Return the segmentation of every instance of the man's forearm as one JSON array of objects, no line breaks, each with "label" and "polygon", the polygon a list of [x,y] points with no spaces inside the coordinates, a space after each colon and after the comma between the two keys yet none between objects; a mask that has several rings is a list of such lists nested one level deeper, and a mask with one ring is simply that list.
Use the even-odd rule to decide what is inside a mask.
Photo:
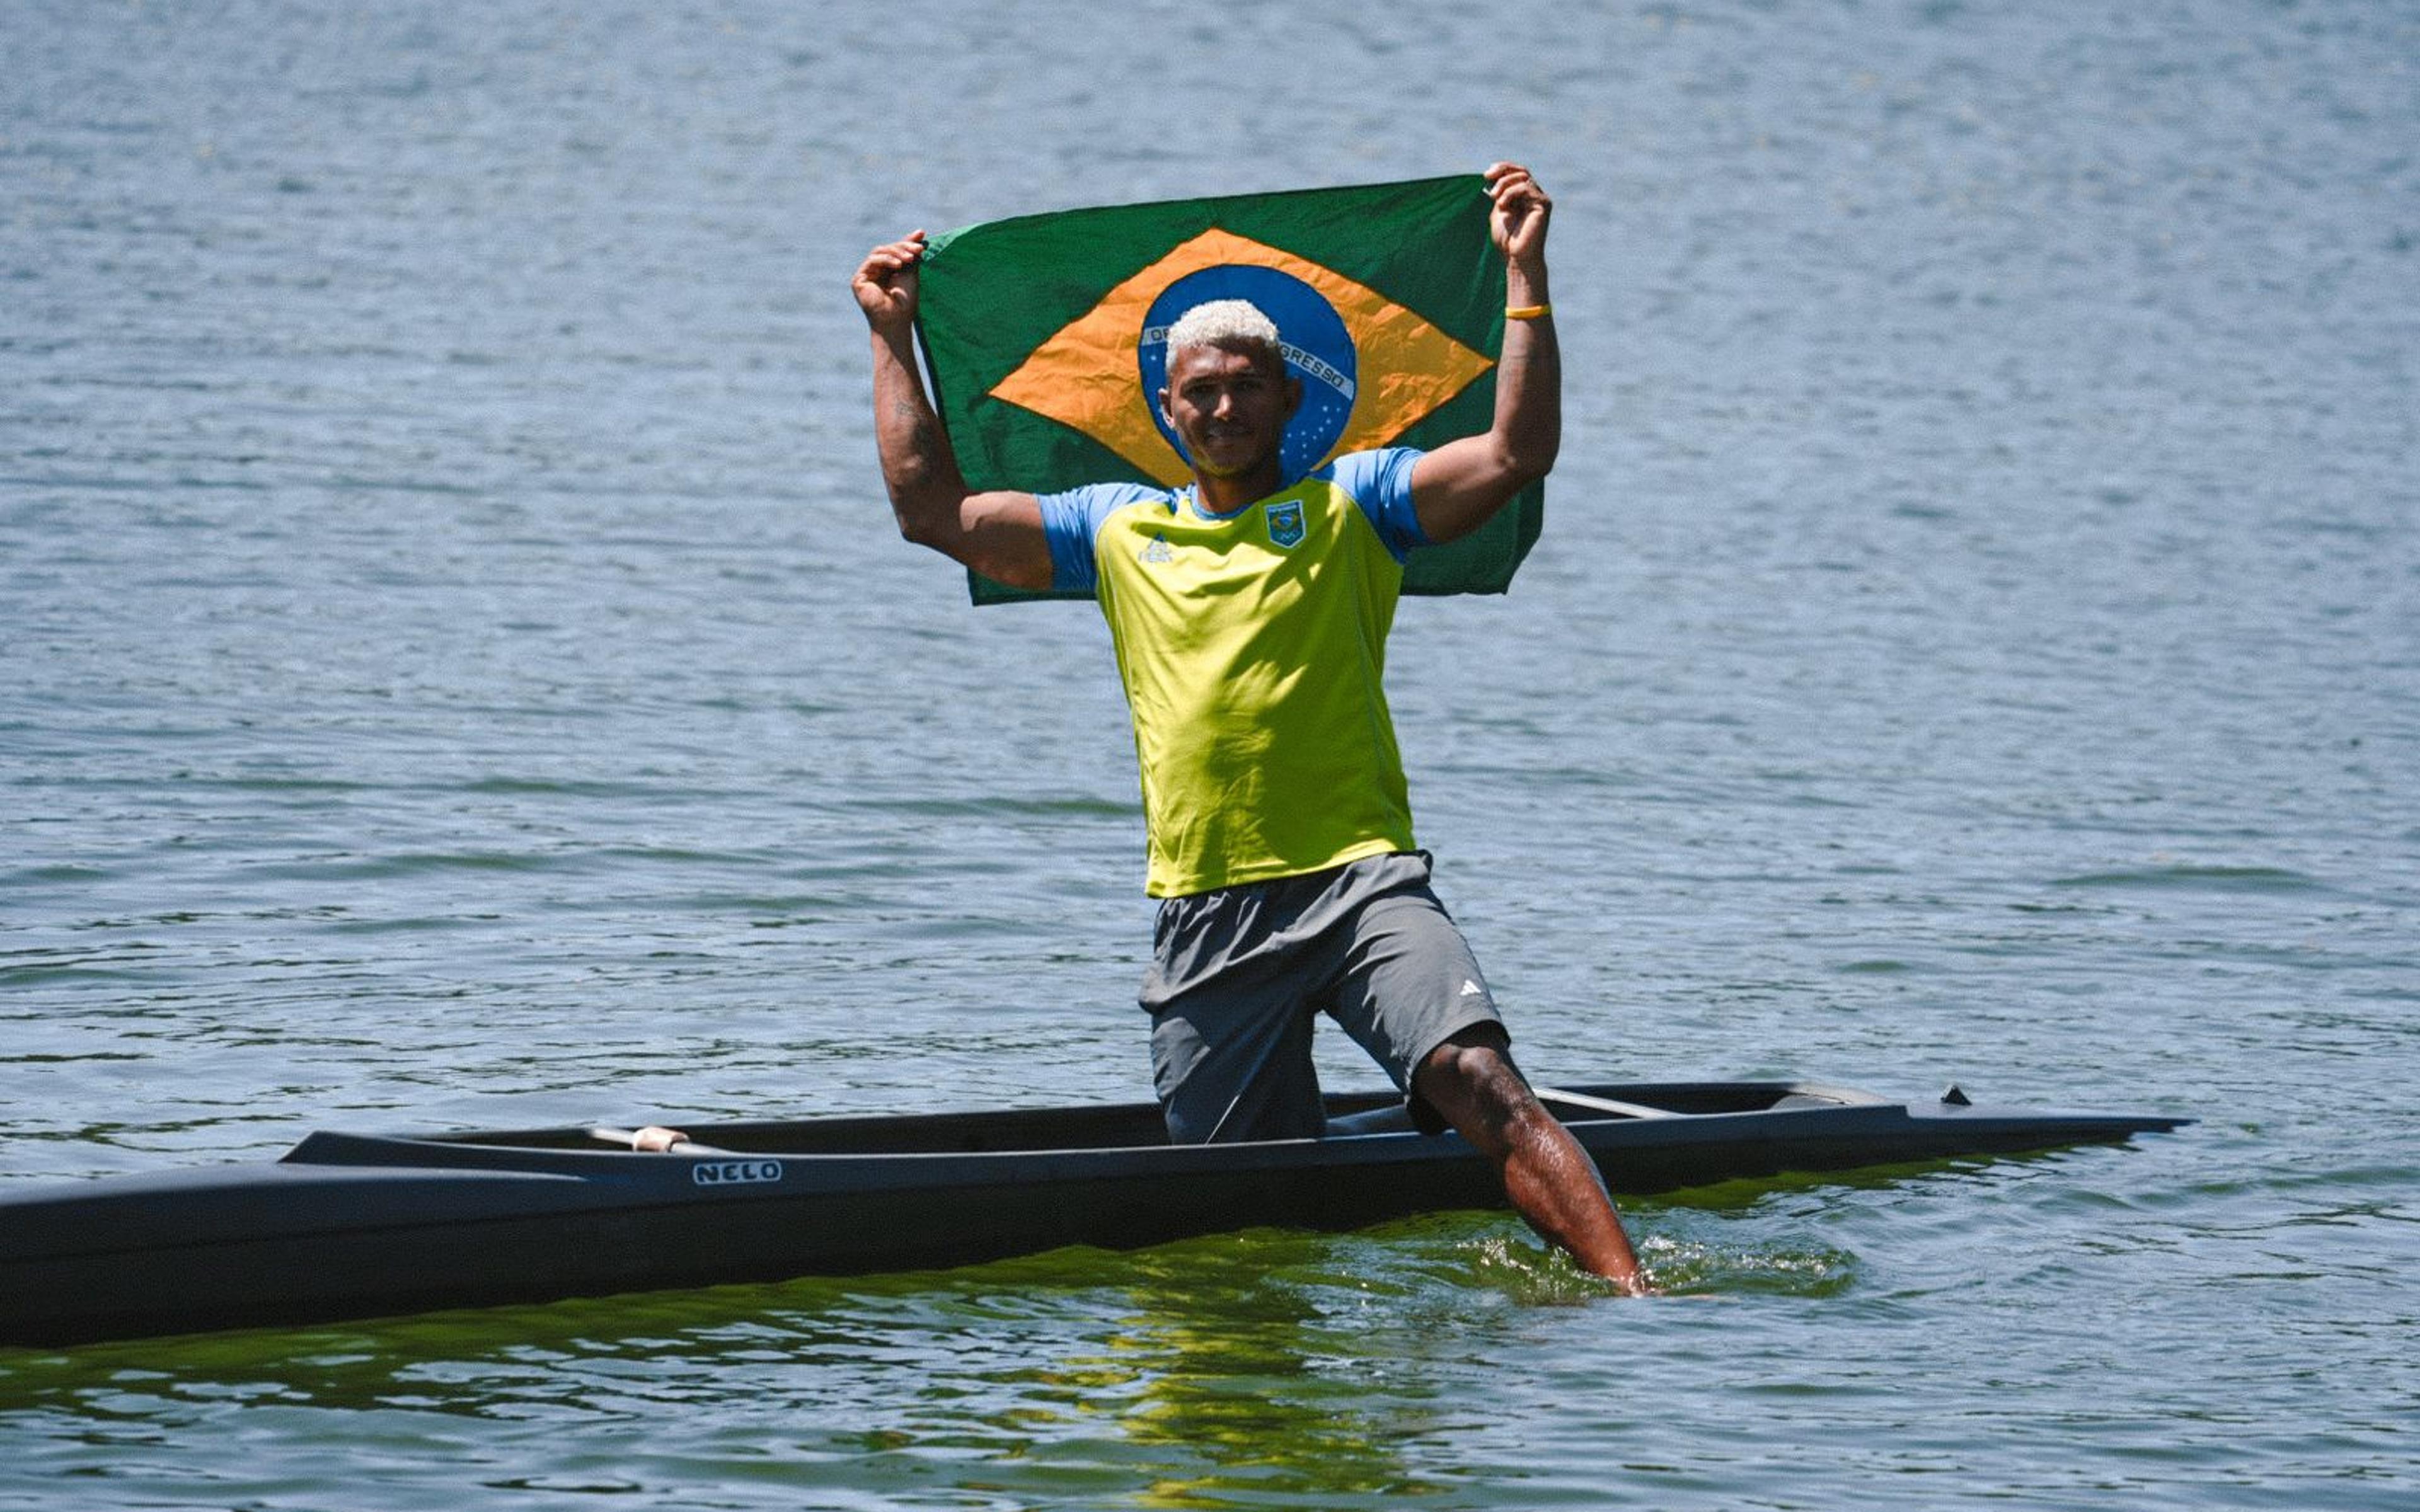
[{"label": "man's forearm", "polygon": [[874,385],[877,450],[885,482],[902,534],[909,540],[930,544],[954,529],[968,488],[946,436],[916,370],[909,330],[873,332]]},{"label": "man's forearm", "polygon": [[[1499,361],[1493,430],[1512,470],[1528,479],[1542,478],[1550,471],[1559,454],[1560,434],[1560,378],[1559,345],[1550,311],[1528,319],[1508,319]],[[1513,309],[1540,308],[1549,305],[1546,273],[1542,262],[1531,267],[1513,261],[1507,269],[1507,305]]]}]

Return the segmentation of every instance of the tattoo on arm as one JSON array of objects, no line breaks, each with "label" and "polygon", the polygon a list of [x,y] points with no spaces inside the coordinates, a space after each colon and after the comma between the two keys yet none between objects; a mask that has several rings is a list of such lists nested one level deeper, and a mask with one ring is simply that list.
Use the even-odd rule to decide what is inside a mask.
[{"label": "tattoo on arm", "polygon": [[896,409],[904,424],[905,457],[921,479],[946,476],[954,465],[943,432],[935,415],[928,408],[911,399],[902,399]]}]

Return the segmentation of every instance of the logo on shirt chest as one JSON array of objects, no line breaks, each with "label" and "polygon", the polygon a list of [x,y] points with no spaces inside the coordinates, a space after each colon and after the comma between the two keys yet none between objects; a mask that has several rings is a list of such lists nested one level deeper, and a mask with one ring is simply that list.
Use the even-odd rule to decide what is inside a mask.
[{"label": "logo on shirt chest", "polygon": [[1269,540],[1280,548],[1290,549],[1301,544],[1306,534],[1304,505],[1297,501],[1268,505],[1264,511]]}]

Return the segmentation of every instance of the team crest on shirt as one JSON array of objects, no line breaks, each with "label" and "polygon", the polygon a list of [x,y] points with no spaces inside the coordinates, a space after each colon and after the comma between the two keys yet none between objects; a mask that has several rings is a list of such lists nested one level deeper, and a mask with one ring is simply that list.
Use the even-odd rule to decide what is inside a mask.
[{"label": "team crest on shirt", "polygon": [[1272,542],[1280,548],[1290,549],[1301,544],[1306,534],[1304,505],[1298,500],[1267,506],[1264,513],[1269,536]]}]

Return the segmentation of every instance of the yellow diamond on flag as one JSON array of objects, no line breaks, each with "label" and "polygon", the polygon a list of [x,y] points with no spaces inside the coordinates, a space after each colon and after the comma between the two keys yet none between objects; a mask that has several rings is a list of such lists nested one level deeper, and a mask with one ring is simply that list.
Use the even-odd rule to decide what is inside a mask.
[{"label": "yellow diamond on flag", "polygon": [[1215,228],[1190,239],[1110,289],[1092,310],[1061,329],[989,391],[991,395],[1085,433],[1162,485],[1173,486],[1190,480],[1190,471],[1154,421],[1156,395],[1144,393],[1137,352],[1151,305],[1171,285],[1195,272],[1229,265],[1280,270],[1311,286],[1340,316],[1355,347],[1359,380],[1351,411],[1329,456],[1384,445],[1450,400],[1494,363],[1415,313],[1354,280],[1281,249]]}]

